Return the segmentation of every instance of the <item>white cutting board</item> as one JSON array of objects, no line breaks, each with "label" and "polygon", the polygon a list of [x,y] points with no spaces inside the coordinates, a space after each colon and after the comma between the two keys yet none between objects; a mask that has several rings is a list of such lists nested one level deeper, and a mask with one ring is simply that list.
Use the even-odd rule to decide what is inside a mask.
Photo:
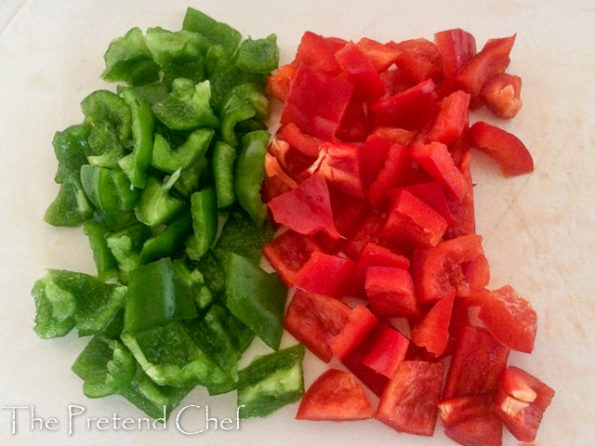
[{"label": "white cutting board", "polygon": [[[510,362],[528,370],[558,391],[545,417],[536,442],[540,445],[595,445],[595,281],[595,123],[593,109],[595,101],[595,4],[591,1],[430,1],[378,0],[356,1],[147,1],[34,1],[4,0],[0,5],[0,385],[0,406],[34,406],[38,417],[58,419],[55,431],[31,431],[28,411],[18,411],[16,435],[11,435],[11,410],[0,409],[0,445],[161,445],[165,444],[254,445],[376,445],[431,446],[451,444],[438,425],[434,439],[400,434],[374,421],[340,423],[300,422],[293,420],[297,405],[288,406],[267,418],[242,421],[240,429],[208,431],[195,435],[182,435],[172,416],[166,431],[85,429],[86,420],[103,417],[139,417],[143,414],[118,396],[91,401],[82,394],[81,381],[68,369],[87,341],[74,336],[43,342],[33,332],[34,305],[29,291],[46,266],[94,273],[89,246],[80,229],[56,229],[41,221],[44,211],[59,189],[53,182],[56,165],[51,145],[53,133],[82,120],[79,101],[94,89],[107,86],[99,79],[108,42],[134,26],[180,29],[186,6],[195,7],[255,38],[277,33],[283,63],[291,61],[302,33],[307,30],[354,40],[364,36],[383,41],[424,37],[431,40],[434,32],[459,26],[473,33],[481,47],[487,38],[518,34],[509,71],[522,77],[524,107],[514,121],[498,122],[486,113],[476,114],[477,119],[489,119],[518,135],[530,149],[536,162],[534,174],[505,180],[491,161],[477,152],[473,157],[478,232],[482,234],[492,273],[491,287],[510,284],[531,301],[540,318],[534,354],[511,354]],[[181,405],[209,405],[210,415],[220,419],[235,416],[234,394],[211,398],[197,389]],[[204,409],[190,408],[183,416],[181,428],[189,431],[204,428]],[[73,436],[68,436],[68,405],[85,406],[85,414],[75,418]],[[306,383],[311,383],[323,367],[309,354],[306,360]],[[504,445],[519,444],[508,434],[504,434]],[[284,345],[293,343],[286,334]]]}]

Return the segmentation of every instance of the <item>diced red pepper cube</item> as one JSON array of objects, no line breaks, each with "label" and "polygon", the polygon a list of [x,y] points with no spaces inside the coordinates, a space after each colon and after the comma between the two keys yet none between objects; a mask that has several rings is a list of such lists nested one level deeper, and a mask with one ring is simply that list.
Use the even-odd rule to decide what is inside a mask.
[{"label": "diced red pepper cube", "polygon": [[286,101],[289,94],[290,86],[291,81],[295,75],[297,68],[296,64],[288,64],[280,66],[272,75],[267,77],[266,91],[268,94],[273,96],[282,101]]},{"label": "diced red pepper cube", "polygon": [[415,246],[434,246],[439,243],[448,225],[445,219],[435,210],[429,205],[406,190],[401,189],[397,193],[393,200],[391,207],[386,218],[385,224],[382,231],[382,236],[390,240],[400,242],[413,242]]},{"label": "diced red pepper cube", "polygon": [[325,231],[331,238],[340,238],[334,223],[327,184],[325,180],[318,175],[314,175],[301,183],[297,188],[276,197],[267,203],[275,221],[288,227],[296,232],[306,235],[312,235],[319,231]]},{"label": "diced red pepper cube", "polygon": [[352,283],[351,290],[355,295],[359,295],[364,292],[365,277],[370,266],[388,266],[406,269],[410,267],[410,262],[408,258],[398,254],[385,247],[370,242],[366,244],[357,261]]},{"label": "diced red pepper cube", "polygon": [[413,279],[407,270],[401,268],[377,266],[370,266],[367,271],[365,285],[366,294],[370,303],[370,308],[378,315],[382,317],[411,317],[420,314],[415,295]]},{"label": "diced red pepper cube", "polygon": [[376,372],[381,374],[390,379],[396,371],[400,363],[404,360],[409,344],[409,340],[395,329],[386,324],[379,324],[369,335],[365,342],[370,344],[369,350],[365,357],[362,359],[362,363]]},{"label": "diced red pepper cube", "polygon": [[294,286],[310,292],[336,297],[341,295],[345,288],[347,280],[351,277],[355,267],[355,263],[349,259],[324,253],[320,251],[314,251],[311,256],[297,274],[295,279]]},{"label": "diced red pepper cube", "polygon": [[402,174],[410,163],[410,159],[408,151],[406,147],[398,144],[391,144],[389,148],[387,156],[382,166],[378,172],[374,180],[370,185],[367,192],[367,197],[371,205],[376,208],[381,206],[386,199],[386,191],[398,184],[402,179]]},{"label": "diced red pepper cube", "polygon": [[496,393],[500,376],[506,367],[509,349],[494,339],[486,329],[468,326],[462,330],[452,358],[443,394],[443,399],[448,399],[461,396],[481,395],[485,394],[492,395]]},{"label": "diced red pepper cube", "polygon": [[494,77],[483,86],[480,96],[483,101],[490,110],[496,115],[501,118],[510,119],[517,115],[522,106],[522,102],[520,98],[520,94],[522,83],[521,77],[511,75],[506,73],[502,73]]},{"label": "diced red pepper cube", "polygon": [[372,211],[364,219],[354,233],[344,244],[342,248],[345,253],[352,259],[357,259],[368,242],[377,242],[379,233],[384,221],[377,213]]},{"label": "diced red pepper cube", "polygon": [[511,133],[492,125],[480,121],[473,124],[469,131],[469,139],[471,145],[485,153],[497,162],[503,174],[507,177],[520,175],[532,172],[534,168],[532,156],[520,139]]},{"label": "diced red pepper cube", "polygon": [[[425,182],[403,187],[403,189],[420,199],[429,205],[441,215],[447,222],[449,226],[455,223],[454,217],[449,207],[447,196],[443,188],[436,182]],[[392,199],[397,195],[399,189],[392,189],[387,192],[388,197]]]},{"label": "diced red pepper cube", "polygon": [[312,158],[318,158],[320,139],[317,138],[302,132],[296,124],[291,121],[279,129],[278,134],[288,143],[293,147],[305,155]]},{"label": "diced red pepper cube", "polygon": [[397,44],[398,49],[401,51],[396,61],[397,66],[412,80],[416,82],[420,82],[430,78],[437,82],[442,76],[442,63],[439,51],[433,43],[423,38],[403,41]]},{"label": "diced red pepper cube", "polygon": [[332,352],[338,359],[342,360],[355,350],[377,323],[378,319],[372,312],[362,305],[358,305],[350,311],[348,321],[342,329],[330,342]]},{"label": "diced red pepper cube", "polygon": [[400,432],[405,432],[417,435],[432,436],[434,431],[437,415],[437,405],[439,401],[443,381],[444,365],[440,362],[410,361],[402,361],[396,372],[385,388],[375,415],[377,419]]},{"label": "diced red pepper cube", "polygon": [[359,147],[352,144],[340,142],[324,142],[320,144],[319,157],[309,170],[312,174],[316,173],[325,179],[328,184],[349,195],[359,198],[363,198],[363,186],[360,169]]},{"label": "diced red pepper cube", "polygon": [[369,132],[370,125],[367,110],[367,103],[358,99],[352,98],[347,107],[336,134],[337,139],[344,141],[356,142],[360,142],[365,140]]},{"label": "diced red pepper cube", "polygon": [[297,182],[293,179],[284,171],[276,157],[267,152],[265,156],[265,175],[263,181],[262,192],[263,200],[266,202],[277,196],[296,188],[298,186]]},{"label": "diced red pepper cube", "polygon": [[299,183],[303,180],[302,174],[315,160],[315,158],[308,157],[296,149],[287,142],[281,139],[273,138],[270,145],[269,144],[268,152],[276,158],[283,169],[293,180]]},{"label": "diced red pepper cube", "polygon": [[294,284],[297,274],[302,267],[310,258],[313,252],[321,250],[312,238],[298,233],[291,230],[288,230],[283,233],[268,243],[263,246],[263,253],[285,284],[290,287]]},{"label": "diced red pepper cube", "polygon": [[383,44],[375,40],[364,37],[356,43],[357,47],[363,52],[378,72],[381,72],[386,70],[395,62],[401,51],[396,46],[392,45]]},{"label": "diced red pepper cube", "polygon": [[467,192],[462,201],[459,201],[453,197],[447,196],[448,207],[453,221],[449,222],[449,227],[445,233],[444,238],[450,239],[465,235],[475,234],[475,223],[474,200],[473,185],[470,168],[470,155],[467,151],[462,157],[458,167],[466,181],[468,188]]},{"label": "diced red pepper cube", "polygon": [[448,150],[447,146],[439,142],[434,142],[427,144],[417,144],[411,147],[410,152],[412,158],[420,164],[427,173],[460,201],[462,201],[468,190],[468,186],[467,182],[455,164]]},{"label": "diced red pepper cube", "polygon": [[458,90],[443,98],[440,103],[440,108],[433,124],[426,137],[428,141],[437,141],[446,144],[453,142],[461,135],[468,123],[468,111],[471,97],[468,93]]},{"label": "diced red pepper cube", "polygon": [[415,136],[415,132],[407,129],[392,127],[376,127],[369,137],[376,137],[384,139],[394,143],[406,146],[410,145],[413,140]]},{"label": "diced red pepper cube", "polygon": [[535,440],[544,412],[550,404],[555,394],[554,390],[538,379],[525,371],[511,365],[502,374],[495,402],[497,412],[510,432],[520,441],[531,442]]},{"label": "diced red pepper cube", "polygon": [[438,357],[443,354],[448,344],[449,336],[449,328],[455,297],[454,292],[451,295],[441,299],[435,304],[413,328],[411,334],[412,341],[418,346],[425,347],[428,352],[432,353]]},{"label": "diced red pepper cube", "polygon": [[288,332],[305,345],[308,349],[325,362],[329,362],[333,356],[330,344],[331,339],[339,333],[348,321],[351,310],[348,306],[333,297],[311,293],[298,289],[295,293],[290,302],[285,316],[284,325]]},{"label": "diced red pepper cube", "polygon": [[354,84],[354,98],[364,101],[371,102],[384,95],[386,89],[377,71],[371,62],[356,44],[349,42],[340,50],[334,55],[342,68],[347,80]]},{"label": "diced red pepper cube", "polygon": [[303,131],[313,136],[328,140],[334,139],[336,132],[339,127],[351,98],[353,90],[353,85],[345,79],[314,71],[304,65],[300,65],[291,83],[289,94],[281,112],[281,125],[293,122]]},{"label": "diced red pepper cube", "polygon": [[295,62],[298,64],[302,64],[315,71],[335,76],[341,72],[341,68],[336,59],[335,60],[336,45],[333,44],[334,42],[310,31],[306,31],[302,36],[300,43],[298,47]]},{"label": "diced red pepper cube", "polygon": [[443,71],[445,79],[451,79],[455,77],[470,58],[476,54],[476,43],[473,35],[459,28],[442,31],[434,34],[434,41],[442,60]]}]

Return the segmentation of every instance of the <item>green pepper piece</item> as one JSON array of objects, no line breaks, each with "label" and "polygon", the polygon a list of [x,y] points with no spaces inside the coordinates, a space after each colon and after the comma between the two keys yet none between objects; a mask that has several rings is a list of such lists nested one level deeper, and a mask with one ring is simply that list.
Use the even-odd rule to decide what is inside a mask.
[{"label": "green pepper piece", "polygon": [[303,372],[302,363],[305,350],[302,344],[297,345],[263,356],[256,358],[250,365],[239,372],[239,376],[237,400],[238,407],[243,406],[240,410],[241,419],[256,416],[265,416],[286,405],[299,400],[304,394]]},{"label": "green pepper piece", "polygon": [[236,127],[241,127],[237,124],[243,123],[253,118],[260,121],[264,121],[268,118],[269,110],[269,102],[262,87],[258,84],[252,82],[239,85],[232,88],[227,95],[223,106],[221,132],[223,140],[234,147],[238,145],[238,138],[236,135]]},{"label": "green pepper piece", "polygon": [[94,221],[89,221],[84,224],[83,228],[84,232],[88,237],[91,249],[92,249],[94,260],[96,266],[99,279],[103,281],[117,276],[118,264],[107,244],[106,237],[108,233],[108,229],[104,226]]},{"label": "green pepper piece", "polygon": [[91,131],[91,126],[87,124],[80,124],[71,126],[60,132],[55,133],[52,143],[55,155],[59,163],[58,171],[54,180],[58,183],[62,183],[68,181],[68,177],[79,174],[77,173],[82,165],[87,163],[87,158],[86,154],[88,149],[87,139]]},{"label": "green pepper piece", "polygon": [[168,225],[163,231],[147,240],[144,244],[140,254],[140,264],[148,263],[163,257],[170,257],[182,246],[183,242],[192,230],[192,222],[190,214],[186,212]]},{"label": "green pepper piece", "polygon": [[113,255],[117,260],[120,272],[120,280],[127,283],[129,273],[137,267],[140,263],[140,253],[145,242],[151,235],[151,230],[145,225],[138,223],[120,231],[106,235],[106,242]]},{"label": "green pepper piece", "polygon": [[[166,99],[169,94],[169,89],[167,85],[160,81],[147,84],[133,87],[134,91],[145,99],[150,106],[151,107],[156,103]],[[118,93],[120,93],[125,87],[118,86]]]},{"label": "green pepper piece", "polygon": [[153,382],[144,372],[141,367],[137,363],[136,373],[131,381],[120,389],[120,394],[130,402],[151,417],[158,420],[162,418],[167,419],[171,413],[181,402],[194,386],[190,386],[179,388],[167,386],[160,386]]},{"label": "green pepper piece", "polygon": [[211,250],[201,257],[197,264],[197,268],[203,275],[206,286],[216,295],[217,295],[223,292],[225,288],[226,275],[223,261],[218,258]]},{"label": "green pepper piece", "polygon": [[183,30],[191,31],[199,34],[207,40],[212,45],[219,45],[224,49],[225,53],[230,54],[235,51],[241,39],[241,34],[236,30],[230,26],[224,23],[218,22],[204,13],[193,8],[188,7],[183,22]]},{"label": "green pepper piece", "polygon": [[205,76],[205,60],[206,52],[210,44],[204,37],[197,33],[184,30],[176,32],[169,31],[159,27],[147,29],[146,36],[146,43],[154,59],[161,67],[164,73],[164,82],[169,85],[175,78],[187,78],[197,82],[203,80]]},{"label": "green pepper piece", "polygon": [[198,190],[202,184],[208,183],[206,176],[209,173],[207,168],[208,164],[207,158],[201,157],[188,167],[181,172],[178,181],[174,184],[174,189],[179,193],[185,197],[190,197],[192,193]]},{"label": "green pepper piece", "polygon": [[152,110],[156,117],[168,127],[175,130],[191,130],[201,127],[216,128],[218,124],[218,120],[210,105],[211,90],[209,80],[195,84],[191,79],[180,78],[174,80],[172,84],[172,90],[169,96],[164,100],[153,105]]},{"label": "green pepper piece", "polygon": [[167,222],[184,207],[184,201],[169,194],[170,190],[179,177],[180,171],[178,170],[166,181],[162,184],[155,177],[149,177],[146,182],[146,185],[142,192],[141,197],[136,208],[136,213],[137,219],[147,225],[154,227]]},{"label": "green pepper piece", "polygon": [[151,165],[155,168],[167,173],[172,173],[179,169],[186,169],[200,158],[205,156],[211,141],[214,135],[214,131],[210,129],[199,129],[192,132],[184,144],[173,150],[166,138],[156,133],[153,148]]},{"label": "green pepper piece", "polygon": [[88,158],[88,163],[94,166],[113,168],[117,167],[119,159],[123,156],[124,150],[111,124],[105,122],[103,123],[98,123],[91,131],[88,138],[88,148],[87,152]]},{"label": "green pepper piece", "polygon": [[232,252],[228,257],[226,268],[226,304],[230,311],[268,345],[276,351],[279,347],[283,330],[283,319],[287,290],[280,278],[274,273],[268,274],[248,259]]},{"label": "green pepper piece", "polygon": [[187,327],[179,321],[173,321],[166,325],[150,328],[132,333],[125,331],[121,337],[124,344],[128,347],[147,375],[157,384],[178,387],[183,387],[193,384],[208,385],[226,383],[229,379],[229,371],[224,371],[194,343]]},{"label": "green pepper piece", "polygon": [[234,209],[229,212],[228,217],[222,229],[221,234],[214,248],[215,254],[224,261],[225,261],[229,253],[233,252],[251,260],[253,263],[257,264],[262,256],[262,246],[272,238],[275,232],[275,227],[271,222],[267,221],[261,226],[256,225],[244,211],[240,209]]},{"label": "green pepper piece", "polygon": [[35,331],[43,338],[62,336],[76,326],[80,336],[95,334],[105,329],[123,306],[127,290],[123,287],[104,283],[90,275],[61,270],[48,270],[45,276],[36,282],[32,291],[37,310]]},{"label": "green pepper piece", "polygon": [[133,356],[120,341],[108,338],[101,335],[96,335],[91,340],[72,365],[72,369],[83,381],[83,393],[90,398],[97,398],[117,393],[127,383],[131,381],[136,371],[136,362]]},{"label": "green pepper piece", "polygon": [[48,223],[54,226],[67,226],[71,227],[78,226],[91,218],[93,212],[93,208],[89,202],[77,177],[71,175],[61,179],[62,183],[57,196],[47,209],[44,215],[44,220]]},{"label": "green pepper piece", "polygon": [[105,90],[97,90],[84,98],[80,105],[87,122],[94,126],[99,126],[105,123],[110,124],[115,130],[121,144],[128,146],[131,135],[131,126],[132,120],[130,108],[124,100],[113,92]]},{"label": "green pepper piece", "polygon": [[275,34],[271,34],[267,38],[254,40],[250,38],[243,41],[239,46],[236,61],[236,66],[245,71],[253,73],[263,74],[267,74],[276,69],[279,63],[279,50],[277,44],[277,39]]},{"label": "green pepper piece", "polygon": [[201,312],[207,309],[213,300],[213,296],[205,284],[204,277],[198,269],[190,270],[182,259],[175,259],[172,264],[176,297],[179,301],[184,301],[186,306],[190,302],[194,301],[195,307]]},{"label": "green pepper piece", "polygon": [[140,85],[154,81],[159,78],[159,67],[152,59],[151,53],[147,47],[142,31],[137,27],[131,29],[122,37],[113,40],[110,44],[104,56],[106,67],[101,76],[108,81],[124,81],[131,85]]},{"label": "green pepper piece", "polygon": [[218,221],[218,217],[215,192],[213,187],[208,187],[192,194],[191,199],[191,206],[193,234],[186,242],[186,252],[191,259],[198,260],[208,251],[215,239],[217,233]]},{"label": "green pepper piece", "polygon": [[236,154],[235,149],[222,141],[218,141],[215,145],[213,153],[212,164],[212,168],[217,201],[217,207],[220,209],[231,206],[235,202],[235,197],[233,187],[233,171]]},{"label": "green pepper piece", "polygon": [[262,201],[260,190],[264,175],[264,162],[270,136],[267,131],[261,130],[248,133],[242,138],[242,144],[236,167],[234,186],[236,198],[238,202],[250,216],[256,224],[262,224],[266,218],[267,209],[266,205]]},{"label": "green pepper piece", "polygon": [[134,143],[133,152],[120,159],[119,164],[128,177],[133,187],[144,188],[146,180],[146,172],[151,163],[153,140],[153,118],[150,107],[143,97],[138,94],[132,89],[126,88],[121,93],[123,101],[130,107],[131,115],[131,129]]},{"label": "green pepper piece", "polygon": [[134,216],[131,211],[133,206],[138,200],[140,195],[138,190],[133,190],[126,176],[122,171],[99,167],[86,164],[81,167],[80,174],[82,186],[87,196],[96,208],[96,210],[102,214],[99,219],[112,229],[119,229],[134,223]]}]

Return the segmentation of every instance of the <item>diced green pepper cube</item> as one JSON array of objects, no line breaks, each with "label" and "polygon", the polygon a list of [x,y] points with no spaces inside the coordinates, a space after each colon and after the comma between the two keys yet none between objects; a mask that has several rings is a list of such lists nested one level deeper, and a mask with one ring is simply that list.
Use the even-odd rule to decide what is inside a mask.
[{"label": "diced green pepper cube", "polygon": [[183,23],[183,29],[189,31],[196,32],[205,38],[213,45],[218,45],[222,47],[227,54],[233,53],[237,47],[241,39],[241,34],[236,30],[230,26],[224,23],[218,22],[204,13],[193,8],[189,7],[186,12]]},{"label": "diced green pepper cube", "polygon": [[292,347],[257,358],[247,367],[239,371],[238,394],[237,407],[243,406],[240,410],[241,419],[256,416],[265,416],[281,407],[299,400],[304,395],[304,387],[302,362],[304,354],[304,346],[299,344]]},{"label": "diced green pepper cube", "polygon": [[85,194],[78,178],[73,175],[63,179],[57,196],[47,209],[44,215],[44,220],[48,223],[54,226],[67,226],[71,227],[80,225],[92,217],[93,209]]},{"label": "diced green pepper cube", "polygon": [[217,202],[217,206],[219,209],[231,206],[235,202],[235,197],[233,187],[233,172],[236,153],[235,149],[231,146],[219,140],[215,145],[213,153],[212,166]]},{"label": "diced green pepper cube", "polygon": [[170,257],[182,246],[184,241],[192,230],[192,224],[191,217],[189,212],[185,212],[176,218],[161,232],[148,239],[144,244],[140,254],[140,264],[148,263],[163,257]]},{"label": "diced green pepper cube", "polygon": [[99,279],[103,281],[117,276],[118,263],[108,246],[107,243],[106,237],[109,231],[105,226],[93,221],[89,221],[84,224],[83,228],[84,232],[88,237],[93,256],[96,266]]},{"label": "diced green pepper cube", "polygon": [[145,242],[151,235],[151,230],[145,225],[138,223],[120,231],[106,235],[106,242],[113,255],[117,260],[120,271],[120,279],[125,282],[128,280],[128,274],[140,264],[140,253]]},{"label": "diced green pepper cube", "polygon": [[35,300],[36,312],[34,331],[42,338],[47,339],[66,335],[75,326],[74,317],[76,309],[76,301],[73,295],[69,292],[60,288],[46,275],[45,277],[36,281],[31,293]]},{"label": "diced green pepper cube", "polygon": [[279,59],[279,51],[275,34],[271,34],[267,38],[254,40],[249,38],[243,41],[239,47],[236,61],[236,65],[242,70],[253,73],[267,74],[274,70],[278,67]]},{"label": "diced green pepper cube", "polygon": [[131,126],[132,120],[130,108],[124,100],[116,94],[110,91],[104,90],[97,90],[84,98],[81,103],[81,108],[86,118],[86,121],[93,126],[99,126],[105,123],[110,124],[115,130],[120,142],[125,146],[128,146],[131,138]]},{"label": "diced green pepper cube", "polygon": [[87,124],[81,124],[68,127],[67,129],[55,133],[52,143],[55,155],[59,163],[58,171],[55,178],[56,183],[62,183],[68,179],[71,175],[78,175],[79,170],[82,165],[87,163],[87,158],[86,154],[88,149],[87,139],[92,131],[92,127]]},{"label": "diced green pepper cube", "polygon": [[192,194],[191,199],[191,206],[193,234],[186,242],[186,252],[191,259],[198,260],[208,251],[215,239],[217,233],[218,221],[218,215],[216,203],[216,195],[213,187],[208,187]]},{"label": "diced green pepper cube", "polygon": [[205,156],[211,141],[214,135],[214,131],[210,129],[199,129],[192,132],[184,144],[174,149],[170,145],[167,139],[158,133],[155,136],[153,148],[151,165],[155,168],[167,173],[172,173],[179,169],[186,169],[200,158]]},{"label": "diced green pepper cube", "polygon": [[117,167],[119,159],[124,155],[124,149],[119,140],[111,124],[105,122],[103,123],[98,123],[91,131],[88,138],[88,148],[87,152],[89,165],[111,168]]},{"label": "diced green pepper cube", "polygon": [[142,192],[141,197],[136,208],[136,213],[137,219],[147,225],[154,227],[167,222],[183,208],[184,204],[183,200],[172,195],[168,192],[179,177],[181,171],[176,171],[169,179],[162,184],[154,176],[147,179],[145,187]]}]

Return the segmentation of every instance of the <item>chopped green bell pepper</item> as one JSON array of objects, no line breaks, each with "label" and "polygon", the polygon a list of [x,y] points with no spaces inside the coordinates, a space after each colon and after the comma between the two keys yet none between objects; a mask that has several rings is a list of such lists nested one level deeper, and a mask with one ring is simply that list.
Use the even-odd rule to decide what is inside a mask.
[{"label": "chopped green bell pepper", "polygon": [[103,281],[117,276],[118,270],[118,264],[107,244],[106,237],[108,233],[108,229],[104,226],[94,221],[89,221],[84,224],[83,228],[84,232],[88,237],[91,249],[92,249],[94,260],[97,270],[98,278]]},{"label": "chopped green bell pepper", "polygon": [[226,304],[230,311],[268,345],[276,351],[279,347],[283,330],[283,319],[287,289],[278,276],[273,273],[269,274],[249,260],[232,252],[228,257],[226,268]]},{"label": "chopped green bell pepper", "polygon": [[151,53],[147,47],[142,31],[137,27],[131,29],[122,37],[113,40],[110,44],[104,56],[106,67],[102,75],[103,78],[108,81],[124,81],[131,85],[140,85],[154,81],[159,78],[159,66],[153,61]]},{"label": "chopped green bell pepper", "polygon": [[120,273],[120,280],[124,282],[128,281],[129,273],[137,267],[140,263],[140,254],[143,246],[146,240],[151,237],[151,229],[144,225],[139,223],[114,233],[111,233],[106,236],[106,242],[113,255],[117,261]]},{"label": "chopped green bell pepper", "polygon": [[218,221],[218,217],[215,192],[213,187],[208,187],[192,194],[191,199],[191,206],[193,233],[186,241],[186,252],[189,257],[194,260],[198,260],[208,251],[215,239],[217,233]]},{"label": "chopped green bell pepper", "polygon": [[119,160],[124,154],[124,148],[121,144],[115,131],[110,123],[104,122],[102,123],[97,123],[88,136],[88,144],[87,155],[88,163],[94,166],[113,168],[118,167]]},{"label": "chopped green bell pepper", "polygon": [[228,207],[234,203],[235,197],[233,187],[233,171],[236,152],[234,148],[222,141],[218,141],[215,145],[212,160],[212,166],[217,202],[217,207],[220,209]]},{"label": "chopped green bell pepper", "polygon": [[147,240],[144,244],[140,254],[140,264],[148,263],[163,257],[171,257],[183,244],[183,242],[192,230],[192,220],[189,212],[185,212],[169,224],[164,230]]},{"label": "chopped green bell pepper", "polygon": [[227,54],[233,53],[236,49],[241,39],[241,34],[229,25],[217,21],[202,12],[190,7],[188,7],[183,22],[183,30],[191,31],[199,34],[207,40],[212,45],[218,45],[222,47]]},{"label": "chopped green bell pepper", "polygon": [[275,34],[271,34],[267,38],[254,40],[250,38],[243,41],[239,46],[236,61],[236,66],[241,69],[250,73],[267,74],[278,68],[279,60],[279,50],[277,44],[277,39]]},{"label": "chopped green bell pepper", "polygon": [[240,413],[241,419],[255,416],[265,416],[281,407],[299,400],[304,394],[303,372],[302,363],[305,350],[302,344],[298,345],[256,358],[250,365],[239,372],[238,392],[237,405],[241,406]]},{"label": "chopped green bell pepper", "polygon": [[85,194],[78,178],[71,175],[61,179],[62,183],[57,196],[47,209],[44,215],[44,220],[48,223],[54,226],[67,226],[71,227],[80,225],[91,218],[93,213],[93,209]]},{"label": "chopped green bell pepper", "polygon": [[78,175],[79,170],[82,165],[87,163],[87,155],[88,148],[87,139],[92,131],[92,127],[87,124],[80,124],[71,126],[62,131],[55,133],[52,143],[55,155],[59,163],[58,170],[55,177],[56,183],[62,183],[70,177]]},{"label": "chopped green bell pepper", "polygon": [[172,175],[162,184],[154,177],[149,177],[146,182],[146,185],[142,192],[141,197],[135,210],[137,219],[147,225],[154,227],[167,222],[184,207],[184,201],[170,194],[169,191],[173,186],[179,177],[180,171],[178,170]]},{"label": "chopped green bell pepper", "polygon": [[153,148],[151,165],[155,168],[167,173],[172,173],[179,169],[186,169],[200,158],[205,156],[211,141],[214,135],[214,131],[210,129],[199,129],[192,132],[184,144],[173,150],[167,139],[161,135],[157,134],[155,136]]},{"label": "chopped green bell pepper", "polygon": [[107,123],[111,125],[115,130],[121,143],[125,146],[129,145],[132,132],[131,128],[132,122],[131,110],[125,101],[115,93],[105,90],[97,90],[84,98],[80,105],[87,122],[93,126],[99,126]]}]

